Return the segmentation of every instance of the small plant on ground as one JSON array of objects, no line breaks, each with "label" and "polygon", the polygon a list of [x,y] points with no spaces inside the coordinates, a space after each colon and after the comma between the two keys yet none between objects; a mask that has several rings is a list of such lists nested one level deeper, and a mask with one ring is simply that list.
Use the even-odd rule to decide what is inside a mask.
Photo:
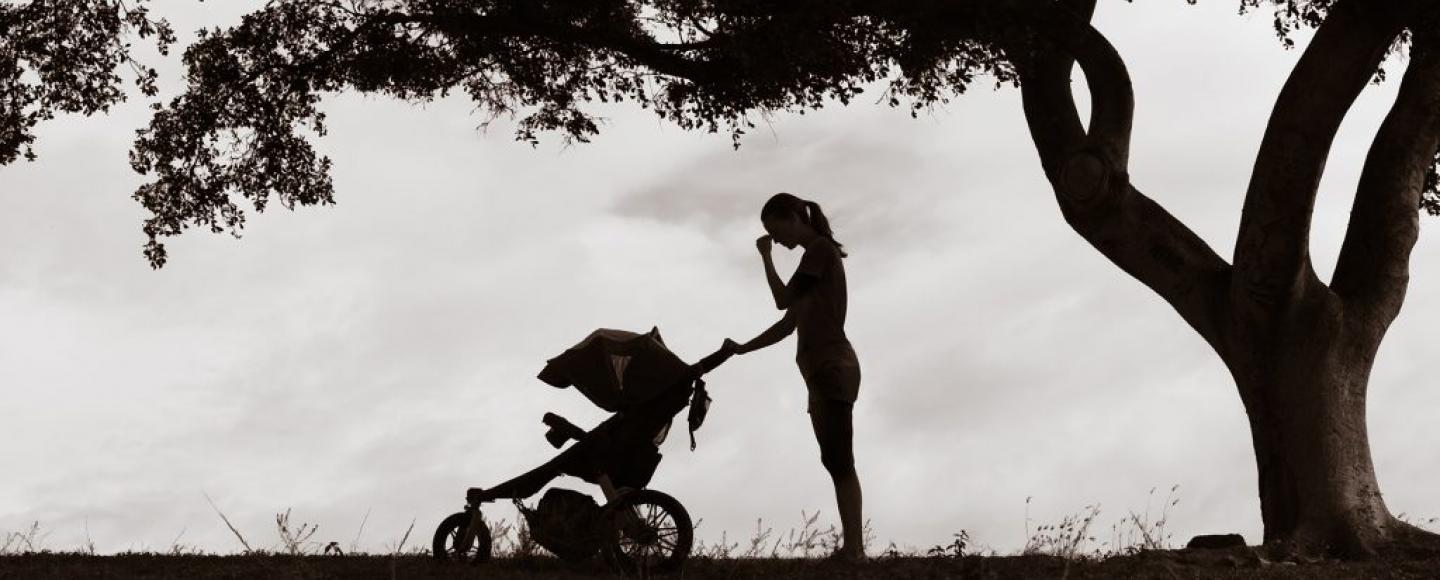
[{"label": "small plant on ground", "polygon": [[[367,508],[367,511],[363,517],[358,529],[355,537],[350,544],[348,552],[352,554],[357,554],[360,552],[359,547],[360,536],[362,535],[369,516],[371,512],[371,508]],[[338,546],[335,547],[338,551]]]},{"label": "small plant on ground", "polygon": [[504,557],[510,555],[509,551],[510,536],[513,531],[514,525],[507,520],[502,518],[494,523],[485,522],[491,533],[491,552],[493,557]]},{"label": "small plant on ground", "polygon": [[198,546],[184,544],[180,542],[188,528],[183,528],[172,541],[169,548],[165,553],[171,556],[203,555],[206,553]]},{"label": "small plant on ground", "polygon": [[[762,520],[757,518],[756,523],[756,532],[749,540],[749,546],[741,555],[742,558],[758,558],[764,555],[764,548],[773,532],[772,528],[762,528]],[[776,544],[778,548],[778,540]]]},{"label": "small plant on ground", "polygon": [[[965,555],[965,551],[970,541],[969,533],[965,530],[959,532],[954,534],[951,543],[944,545],[937,545],[932,547],[926,551],[926,556],[933,558],[958,558]],[[893,542],[890,549],[894,549]]]},{"label": "small plant on ground", "polygon": [[397,562],[398,558],[403,552],[406,543],[410,535],[414,528],[415,521],[413,519],[402,536],[399,541],[391,551],[390,565],[391,579],[394,580],[398,579],[397,568]]},{"label": "small plant on ground", "polygon": [[1129,541],[1122,545],[1118,543],[1114,548],[1125,554],[1132,554],[1144,551],[1169,549],[1172,534],[1166,530],[1170,508],[1178,504],[1179,498],[1175,496],[1179,488],[1178,483],[1169,490],[1156,520],[1151,520],[1151,505],[1156,489],[1152,488],[1147,497],[1146,508],[1143,516],[1131,510],[1124,522],[1131,526]]},{"label": "small plant on ground", "polygon": [[245,549],[245,553],[255,553],[248,542],[239,531],[231,522],[228,518],[218,507],[210,497],[207,492],[204,496],[210,504],[212,508],[222,520],[230,531],[235,535]]},{"label": "small plant on ground", "polygon": [[522,519],[517,520],[515,527],[515,540],[511,551],[510,556],[517,558],[533,558],[541,553],[541,546],[534,538],[526,520]]},{"label": "small plant on ground", "polygon": [[810,557],[811,552],[826,547],[827,537],[835,545],[839,544],[839,534],[832,525],[828,530],[820,530],[816,525],[820,511],[817,510],[813,515],[808,515],[802,510],[802,527],[798,530],[792,528],[782,540],[776,542],[776,547],[772,551],[772,556],[779,556],[779,548],[783,547],[787,555],[794,556],[798,551],[802,557]]},{"label": "small plant on ground", "polygon": [[722,531],[722,536],[718,543],[712,544],[707,544],[702,541],[696,543],[695,555],[699,557],[714,559],[730,559],[735,550],[739,548],[739,542],[729,542],[727,533]]},{"label": "small plant on ground", "polygon": [[869,554],[871,546],[875,544],[877,537],[872,526],[872,520],[866,519],[862,527],[862,549],[864,553]]},{"label": "small plant on ground", "polygon": [[498,557],[524,559],[535,557],[541,554],[541,546],[534,540],[524,519],[520,518],[513,522],[503,518],[493,523],[486,521],[486,525],[491,535],[491,551],[492,557]]},{"label": "small plant on ground", "polygon": [[291,511],[288,507],[285,512],[276,514],[275,520],[284,551],[290,555],[303,555],[311,544],[319,544],[308,541],[318,530],[318,525],[302,523],[297,527],[292,528],[290,519]]},{"label": "small plant on ground", "polygon": [[1091,526],[1100,513],[1100,504],[1087,505],[1078,513],[1064,516],[1058,524],[1044,525],[1038,526],[1033,532],[1030,530],[1029,505],[1032,498],[1026,497],[1026,523],[1027,541],[1021,552],[1022,555],[1049,555],[1056,556],[1069,560],[1086,556],[1082,549],[1087,542],[1093,542],[1095,538],[1089,535]]},{"label": "small plant on ground", "polygon": [[91,536],[88,526],[88,519],[87,517],[84,523],[85,541],[79,548],[78,553],[85,555],[93,556],[97,554],[97,548]]},{"label": "small plant on ground", "polygon": [[899,558],[912,557],[915,555],[913,550],[901,550],[892,540],[885,550],[880,554],[880,558],[887,559],[895,559]]},{"label": "small plant on ground", "polygon": [[7,533],[0,543],[0,555],[9,555],[30,554],[47,551],[43,548],[44,539],[50,534],[42,534],[40,526],[38,521],[34,521],[27,529]]}]

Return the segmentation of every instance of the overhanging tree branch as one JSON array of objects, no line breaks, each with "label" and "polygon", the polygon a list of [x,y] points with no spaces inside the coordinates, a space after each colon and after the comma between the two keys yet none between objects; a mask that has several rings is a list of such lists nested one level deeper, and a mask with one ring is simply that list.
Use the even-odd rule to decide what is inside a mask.
[{"label": "overhanging tree branch", "polygon": [[[1218,351],[1223,350],[1224,290],[1228,286],[1229,266],[1195,233],[1128,182],[1128,149],[1134,98],[1122,58],[1087,21],[1093,11],[1093,1],[1080,0],[1058,4],[1053,15],[1040,17],[1046,29],[1059,43],[1020,66],[1026,120],[1064,217],[1074,230],[1116,265],[1159,294]],[[1088,134],[1082,130],[1070,86],[1072,58],[1078,60],[1086,75],[1092,96],[1092,117]]]}]

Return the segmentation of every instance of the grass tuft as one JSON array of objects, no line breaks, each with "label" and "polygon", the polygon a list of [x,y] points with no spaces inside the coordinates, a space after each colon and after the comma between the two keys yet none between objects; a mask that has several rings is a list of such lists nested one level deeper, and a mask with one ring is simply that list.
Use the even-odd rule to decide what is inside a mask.
[{"label": "grass tuft", "polygon": [[294,556],[306,554],[309,548],[319,546],[319,542],[311,542],[310,538],[318,531],[318,525],[302,523],[296,528],[292,529],[290,518],[292,509],[288,508],[285,512],[276,514],[275,518],[277,529],[281,542],[282,548],[286,554]]},{"label": "grass tuft", "polygon": [[228,518],[217,506],[207,493],[202,492],[207,501],[229,529],[237,538],[245,549],[245,553],[253,553],[254,551],[248,542],[239,531],[231,522]]},{"label": "grass tuft", "polygon": [[27,529],[6,533],[4,540],[0,542],[0,555],[14,555],[43,553],[49,551],[44,548],[43,544],[49,533],[42,534],[39,522],[35,520]]}]

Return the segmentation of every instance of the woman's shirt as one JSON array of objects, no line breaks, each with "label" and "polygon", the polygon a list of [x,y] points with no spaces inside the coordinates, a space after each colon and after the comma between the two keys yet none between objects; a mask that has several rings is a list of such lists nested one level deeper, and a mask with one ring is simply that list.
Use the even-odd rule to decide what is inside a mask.
[{"label": "woman's shirt", "polygon": [[[802,372],[806,376],[830,363],[859,363],[844,330],[848,297],[845,273],[839,248],[828,238],[820,238],[806,247],[794,276],[809,276],[813,278],[790,306],[796,323],[797,343],[797,362]],[[791,288],[795,286],[795,280],[792,276]]]}]

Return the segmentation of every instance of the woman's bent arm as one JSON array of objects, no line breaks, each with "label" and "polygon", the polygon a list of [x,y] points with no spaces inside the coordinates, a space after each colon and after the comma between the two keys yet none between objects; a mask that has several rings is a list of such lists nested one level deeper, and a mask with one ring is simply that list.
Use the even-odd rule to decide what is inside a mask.
[{"label": "woman's bent arm", "polygon": [[792,278],[788,285],[781,280],[769,255],[765,255],[764,260],[767,282],[772,293],[777,309],[788,310],[795,301],[817,283],[817,277],[807,272],[797,272]]},{"label": "woman's bent arm", "polygon": [[774,265],[772,257],[767,252],[762,255],[766,279],[777,309],[787,309],[790,301],[785,284],[778,274]]}]

